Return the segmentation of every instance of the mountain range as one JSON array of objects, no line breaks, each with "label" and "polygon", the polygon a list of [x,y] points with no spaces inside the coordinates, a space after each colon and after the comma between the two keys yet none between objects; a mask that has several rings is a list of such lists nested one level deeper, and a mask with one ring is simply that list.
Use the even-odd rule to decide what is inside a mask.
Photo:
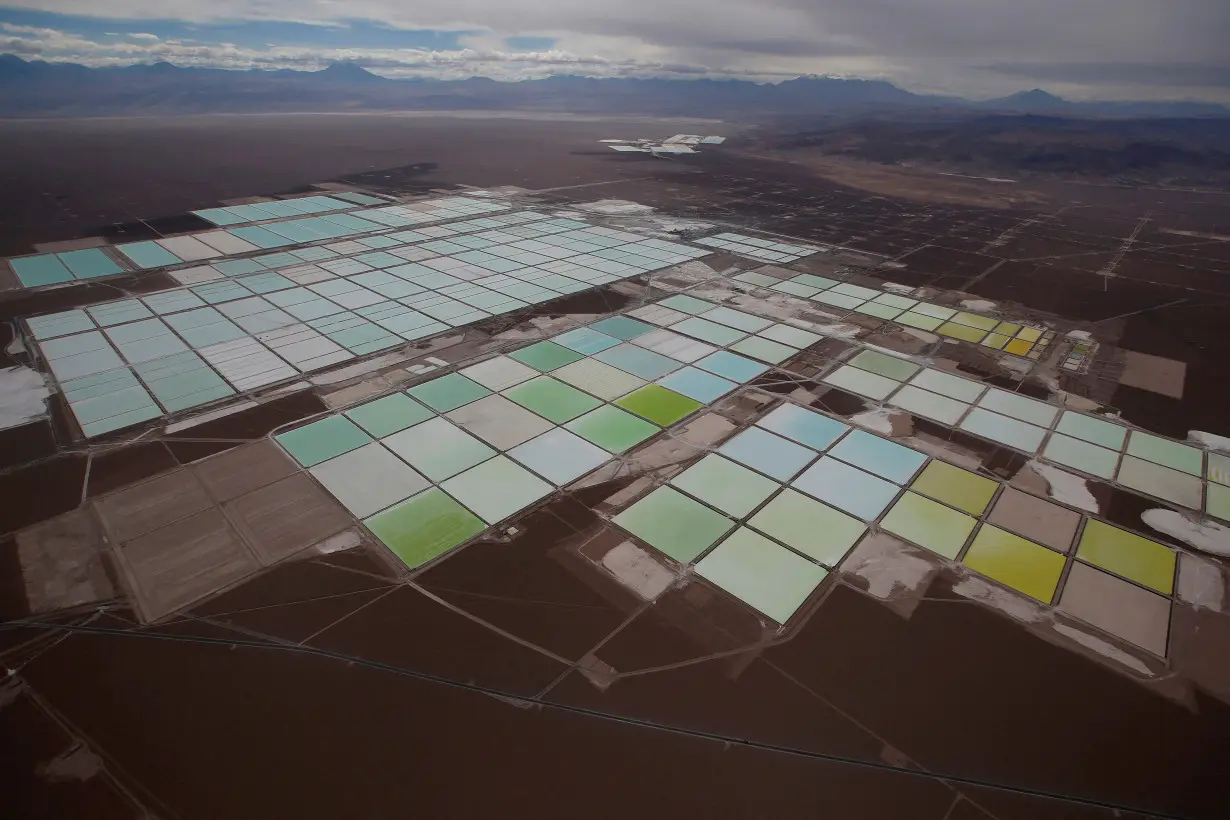
[{"label": "mountain range", "polygon": [[335,63],[320,71],[212,69],[176,66],[166,62],[94,69],[77,64],[27,61],[13,55],[0,54],[0,116],[70,116],[126,114],[426,109],[447,110],[530,110],[710,117],[793,116],[872,113],[899,110],[945,109],[1057,115],[1068,117],[1230,117],[1230,107],[1198,102],[1071,102],[1037,89],[995,100],[975,102],[954,97],[915,94],[879,80],[802,77],[769,85],[740,80],[599,79],[565,75],[507,83],[478,77],[461,80],[391,79],[378,76],[354,63]]}]

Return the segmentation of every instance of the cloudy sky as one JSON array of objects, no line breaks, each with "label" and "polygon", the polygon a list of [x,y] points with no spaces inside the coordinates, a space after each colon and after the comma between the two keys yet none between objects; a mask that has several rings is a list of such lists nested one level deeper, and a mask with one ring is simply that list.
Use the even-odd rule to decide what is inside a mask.
[{"label": "cloudy sky", "polygon": [[0,0],[0,53],[101,66],[165,60],[178,64],[230,68],[321,68],[334,60],[355,60],[384,76],[487,77],[511,80],[566,73],[593,76],[736,77],[772,82],[808,73],[886,79],[911,90],[986,98],[1038,86],[1073,99],[1199,99],[1230,103],[1230,0],[619,0],[131,0]]}]

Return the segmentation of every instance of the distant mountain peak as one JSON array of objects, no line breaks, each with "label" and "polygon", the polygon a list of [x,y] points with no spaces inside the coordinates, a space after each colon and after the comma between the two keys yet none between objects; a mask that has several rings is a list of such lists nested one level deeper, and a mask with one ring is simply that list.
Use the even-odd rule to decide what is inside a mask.
[{"label": "distant mountain peak", "polygon": [[1053,101],[1066,102],[1063,99],[1040,88],[1035,88],[1027,91],[1019,92],[1013,96],[1017,98],[1025,99]]},{"label": "distant mountain peak", "polygon": [[16,76],[31,73],[36,69],[31,64],[15,55],[7,54],[0,54],[0,74]]},{"label": "distant mountain peak", "polygon": [[1066,107],[1072,105],[1068,101],[1039,88],[1035,88],[1005,97],[988,101],[986,105],[994,107],[1008,107],[1016,109],[1029,111],[1052,110]]},{"label": "distant mountain peak", "polygon": [[337,81],[354,82],[363,82],[380,81],[386,79],[372,73],[354,61],[340,61],[332,63],[324,69],[314,73],[318,77]]}]

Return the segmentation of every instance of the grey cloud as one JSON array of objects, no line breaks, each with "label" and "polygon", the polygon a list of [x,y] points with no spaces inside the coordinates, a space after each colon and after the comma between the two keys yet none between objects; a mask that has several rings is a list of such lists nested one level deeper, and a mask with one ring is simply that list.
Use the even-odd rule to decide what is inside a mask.
[{"label": "grey cloud", "polygon": [[[535,34],[555,37],[557,52],[579,58],[569,64],[604,73],[663,70],[666,65],[684,66],[679,75],[760,76],[825,73],[886,78],[913,89],[993,96],[1018,90],[1023,79],[1046,84],[1075,96],[1152,94],[1230,99],[1220,72],[1228,67],[1226,33],[1230,31],[1230,0],[755,0],[569,0],[565,3],[521,0],[243,0],[106,0],[104,9],[94,0],[3,0],[8,4],[61,12],[133,19],[181,19],[199,22],[248,19],[301,21],[336,25],[350,19],[377,20],[396,27],[487,31],[492,39],[511,34]],[[451,57],[450,72],[491,65],[507,73],[520,66],[537,72],[550,62]],[[356,49],[376,59],[387,57],[402,66],[401,58]],[[258,60],[257,55],[231,55],[230,59]]]},{"label": "grey cloud", "polygon": [[136,42],[100,42],[53,29],[40,29],[0,24],[0,28],[23,36],[0,39],[0,50],[39,56],[49,60],[70,61],[97,67],[129,64],[139,61],[165,60],[186,66],[244,69],[318,69],[336,61],[355,61],[388,76],[422,76],[446,79],[485,76],[508,80],[525,79],[568,73],[606,77],[709,76],[716,72],[707,66],[668,63],[631,57],[611,58],[598,55],[573,54],[566,51],[520,52],[469,48],[447,51],[403,49],[331,49],[279,46],[258,49],[246,48],[226,43],[185,43],[172,40]]},{"label": "grey cloud", "polygon": [[1230,65],[1220,65],[1196,63],[1133,63],[1119,62],[1077,63],[997,63],[979,67],[987,71],[1044,82],[1052,81],[1091,84],[1124,84],[1165,87],[1230,88]]},{"label": "grey cloud", "polygon": [[757,40],[735,39],[716,39],[703,45],[714,50],[792,57],[839,57],[857,55],[865,55],[871,53],[865,46],[818,40],[810,38],[797,39],[789,38],[770,38]]},{"label": "grey cloud", "polygon": [[6,39],[0,39],[0,52],[14,54],[21,56],[29,56],[43,54],[44,48],[41,43],[22,38],[10,38]]}]

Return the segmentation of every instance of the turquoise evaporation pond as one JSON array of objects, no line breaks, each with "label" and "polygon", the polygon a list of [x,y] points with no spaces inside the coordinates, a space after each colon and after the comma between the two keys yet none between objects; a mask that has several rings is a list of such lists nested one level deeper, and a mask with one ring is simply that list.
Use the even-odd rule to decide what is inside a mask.
[{"label": "turquoise evaporation pond", "polygon": [[301,209],[282,201],[273,201],[269,202],[263,202],[256,205],[259,209],[279,218],[293,216],[300,216],[303,212]]},{"label": "turquoise evaporation pond", "polygon": [[387,227],[378,223],[345,214],[331,214],[322,218],[335,223],[356,232],[369,232],[381,230]]},{"label": "turquoise evaporation pond", "polygon": [[220,227],[243,224],[250,221],[224,208],[213,208],[194,211],[192,213]]},{"label": "turquoise evaporation pond", "polygon": [[87,249],[65,252],[58,254],[59,258],[73,273],[77,278],[82,279],[121,274],[125,271],[102,251],[96,248]]},{"label": "turquoise evaporation pond", "polygon": [[914,450],[886,440],[862,430],[854,430],[829,451],[830,455],[896,483],[903,484],[913,476],[926,460],[926,456]]},{"label": "turquoise evaporation pond", "polygon": [[712,402],[735,389],[737,385],[730,381],[692,367],[685,367],[659,380],[658,384],[697,401],[707,404]]},{"label": "turquoise evaporation pond", "polygon": [[94,329],[94,323],[86,312],[74,310],[60,313],[28,318],[27,323],[36,339],[43,341],[57,337]]},{"label": "turquoise evaporation pond", "polygon": [[145,241],[116,246],[118,250],[132,261],[141,269],[147,269],[179,264],[183,261],[179,257],[152,241]]},{"label": "turquoise evaporation pond", "polygon": [[282,223],[276,223],[269,226],[271,228],[282,228],[286,226],[292,226],[286,234],[295,233],[303,234],[312,232],[323,238],[333,239],[351,235],[351,231],[321,217],[309,217]]},{"label": "turquoise evaporation pond", "polygon": [[303,224],[307,220],[293,220],[288,222],[272,224],[266,228],[279,235],[296,242],[308,242],[323,239],[335,238],[334,236]]},{"label": "turquoise evaporation pond", "polygon": [[898,494],[899,488],[891,483],[829,457],[824,457],[810,467],[791,483],[795,488],[866,521],[874,520]]},{"label": "turquoise evaporation pond", "polygon": [[259,263],[252,259],[239,259],[217,262],[213,264],[214,269],[226,276],[235,276],[261,272],[264,268]]},{"label": "turquoise evaporation pond", "polygon": [[680,368],[683,363],[631,344],[625,343],[600,352],[592,358],[644,379],[649,380],[660,378]]},{"label": "turquoise evaporation pond", "polygon": [[785,439],[757,427],[752,427],[735,436],[720,447],[718,452],[779,481],[789,481],[818,456],[818,452]]},{"label": "turquoise evaporation pond", "polygon": [[694,363],[698,367],[737,382],[742,383],[749,382],[768,371],[769,367],[760,363],[726,351],[719,350]]},{"label": "turquoise evaporation pond", "polygon": [[279,215],[265,210],[257,205],[250,205],[242,205],[228,206],[228,211],[249,221],[261,221],[275,218]]},{"label": "turquoise evaporation pond", "polygon": [[193,352],[184,352],[134,365],[134,370],[148,386],[155,397],[170,413],[234,394],[234,390],[211,368]]},{"label": "turquoise evaporation pond", "polygon": [[594,330],[587,327],[580,327],[562,334],[550,340],[571,350],[588,355],[599,353],[620,343],[619,339]]},{"label": "turquoise evaporation pond", "polygon": [[20,280],[25,287],[35,287],[50,284],[56,284],[70,281],[74,278],[72,274],[54,254],[47,254],[38,256],[10,259],[10,264]]},{"label": "turquoise evaporation pond", "polygon": [[[256,245],[261,248],[268,249],[294,244],[288,239],[259,226],[247,226],[249,227],[233,228],[226,231],[234,236]],[[262,269],[258,265],[257,270]]]},{"label": "turquoise evaporation pond", "polygon": [[761,427],[816,450],[825,450],[851,428],[846,424],[791,404],[784,404],[756,422],[756,426]]}]

